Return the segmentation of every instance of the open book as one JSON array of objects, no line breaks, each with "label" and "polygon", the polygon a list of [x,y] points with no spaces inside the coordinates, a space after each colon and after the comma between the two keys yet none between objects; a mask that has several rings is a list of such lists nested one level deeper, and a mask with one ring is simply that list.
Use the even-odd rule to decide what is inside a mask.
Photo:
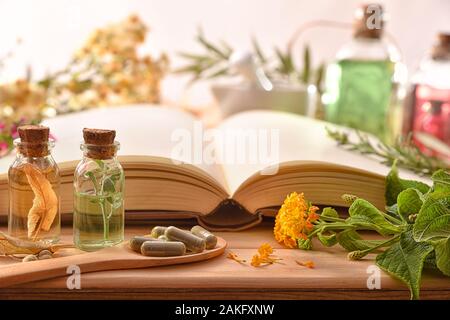
[{"label": "open book", "polygon": [[[389,169],[376,161],[341,149],[326,134],[325,123],[289,113],[265,111],[250,111],[228,118],[215,128],[205,128],[188,113],[167,108],[142,105],[105,109],[97,109],[50,119],[44,122],[57,140],[53,155],[61,170],[61,209],[63,214],[70,214],[72,210],[72,185],[74,169],[83,155],[79,148],[83,127],[114,129],[118,132],[116,138],[121,144],[119,158],[126,174],[125,196],[126,216],[140,219],[159,218],[180,218],[197,217],[200,223],[209,228],[222,230],[239,229],[258,223],[263,215],[274,215],[288,193],[295,191],[304,192],[307,199],[318,205],[346,206],[340,197],[344,193],[355,194],[372,202],[380,208],[384,208],[384,176]],[[7,171],[14,158],[13,154],[0,160],[0,215],[6,215],[8,211]]]}]

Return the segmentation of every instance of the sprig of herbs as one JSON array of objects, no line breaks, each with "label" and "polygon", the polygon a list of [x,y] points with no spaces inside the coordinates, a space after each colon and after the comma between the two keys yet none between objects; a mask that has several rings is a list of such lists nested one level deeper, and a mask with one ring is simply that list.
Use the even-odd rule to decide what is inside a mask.
[{"label": "sprig of herbs", "polygon": [[[267,76],[271,79],[285,79],[299,83],[306,84],[315,84],[321,93],[323,76],[325,68],[323,63],[315,71],[312,66],[310,48],[307,46],[304,47],[302,59],[303,64],[301,68],[295,64],[294,57],[291,50],[282,50],[276,47],[273,54],[269,57],[262,49],[257,40],[254,36],[251,40],[252,44],[252,51],[257,61],[258,65],[263,68]],[[173,71],[176,73],[182,73],[192,74],[191,83],[200,80],[205,80],[214,78],[232,76],[228,62],[234,50],[229,44],[224,41],[214,43],[206,38],[201,28],[195,38],[202,48],[204,52],[200,54],[196,54],[184,52],[178,54],[187,61],[186,65]]]},{"label": "sprig of herbs", "polygon": [[[113,213],[115,205],[115,201],[117,201],[116,188],[116,182],[120,180],[122,176],[120,172],[111,174],[109,166],[102,160],[95,160],[97,167],[94,169],[85,173],[86,177],[91,180],[95,193],[96,199],[91,199],[91,202],[99,204],[102,213],[104,229],[104,240],[109,239],[109,221]],[[111,204],[107,208],[107,203]],[[101,179],[97,179],[98,176]]]},{"label": "sprig of herbs", "polygon": [[[298,240],[298,246],[302,249],[312,249],[312,237],[316,237],[325,246],[330,247],[338,244],[348,251],[348,258],[352,260],[359,260],[371,253],[377,254],[376,263],[380,268],[407,284],[411,292],[411,299],[419,299],[421,277],[423,269],[431,268],[439,271],[450,277],[450,172],[440,170],[434,173],[431,178],[433,182],[432,187],[417,181],[400,179],[395,164],[386,179],[386,200],[388,206],[386,212],[380,210],[366,200],[353,196],[346,195],[342,198],[351,202],[349,210],[349,217],[345,219],[341,218],[333,208],[324,208],[313,229],[306,240]],[[364,230],[372,230],[383,236],[384,240],[365,240],[359,232]]]},{"label": "sprig of herbs", "polygon": [[425,155],[414,143],[411,135],[404,137],[400,137],[395,141],[393,145],[389,145],[380,141],[372,142],[368,135],[355,130],[357,140],[352,140],[348,132],[341,131],[337,129],[336,130],[326,127],[327,134],[339,144],[348,150],[358,152],[365,155],[374,156],[379,159],[381,163],[388,166],[392,166],[396,162],[398,167],[405,168],[418,174],[430,176],[436,171],[442,168],[450,168],[449,164],[443,160],[432,156]]}]

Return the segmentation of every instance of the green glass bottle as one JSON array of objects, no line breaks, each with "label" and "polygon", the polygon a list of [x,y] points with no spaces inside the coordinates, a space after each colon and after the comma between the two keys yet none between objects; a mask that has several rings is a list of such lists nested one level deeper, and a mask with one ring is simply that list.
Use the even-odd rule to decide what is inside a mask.
[{"label": "green glass bottle", "polygon": [[368,29],[366,24],[367,16],[359,13],[360,23],[355,23],[354,37],[351,42],[343,46],[336,55],[336,61],[328,66],[325,83],[325,93],[323,99],[326,106],[326,120],[335,123],[371,133],[377,136],[385,142],[391,142],[401,131],[402,118],[401,113],[401,103],[404,93],[403,87],[406,81],[406,69],[400,61],[400,56],[394,47],[381,39],[382,29]]}]

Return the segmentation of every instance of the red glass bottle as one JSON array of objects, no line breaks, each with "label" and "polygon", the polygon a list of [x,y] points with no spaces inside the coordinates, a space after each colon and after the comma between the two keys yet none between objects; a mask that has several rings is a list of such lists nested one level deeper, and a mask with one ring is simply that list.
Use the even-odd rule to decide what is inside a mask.
[{"label": "red glass bottle", "polygon": [[424,145],[422,141],[413,133],[420,133],[429,135],[450,146],[450,34],[439,33],[438,38],[438,42],[432,49],[430,55],[423,60],[418,71],[413,77],[411,89],[406,107],[406,115],[404,125],[404,134],[412,132],[414,141],[423,152],[432,155],[441,155],[440,152],[428,145]]}]

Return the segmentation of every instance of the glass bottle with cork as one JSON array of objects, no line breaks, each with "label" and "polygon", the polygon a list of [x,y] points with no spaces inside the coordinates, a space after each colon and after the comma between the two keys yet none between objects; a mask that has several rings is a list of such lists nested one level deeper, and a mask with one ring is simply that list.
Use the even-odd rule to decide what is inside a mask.
[{"label": "glass bottle with cork", "polygon": [[[405,103],[404,134],[414,133],[413,138],[415,142],[424,153],[435,156],[443,156],[449,158],[448,154],[440,152],[440,144],[447,145],[450,149],[450,33],[441,32],[437,36],[437,40],[432,47],[430,51],[422,60],[418,71],[413,75],[410,88]],[[438,140],[431,145],[425,145],[417,138],[426,136]]]},{"label": "glass bottle with cork", "polygon": [[383,30],[385,22],[384,14],[380,5],[371,4],[360,7],[356,12],[353,27],[353,39],[339,50],[336,55],[336,61],[328,66],[326,74],[325,87],[325,93],[322,98],[326,108],[325,117],[327,121],[347,126],[374,134],[386,142],[391,142],[401,133],[402,113],[402,103],[405,92],[404,86],[407,79],[406,67],[401,62],[400,54],[394,45],[386,41],[383,36]]},{"label": "glass bottle with cork", "polygon": [[119,142],[115,141],[116,132],[113,130],[91,129],[84,128],[83,132],[84,142],[80,145],[83,152],[83,158],[76,168],[74,178],[74,215],[73,224],[75,245],[79,248],[86,251],[93,251],[118,244],[124,240],[124,171],[117,158],[117,152],[120,146]]},{"label": "glass bottle with cork", "polygon": [[11,236],[34,241],[43,241],[51,243],[59,242],[60,230],[60,175],[58,167],[50,152],[54,145],[54,141],[49,138],[49,127],[34,125],[26,125],[18,128],[19,138],[14,141],[16,149],[16,158],[8,170],[9,200],[8,231]]}]

